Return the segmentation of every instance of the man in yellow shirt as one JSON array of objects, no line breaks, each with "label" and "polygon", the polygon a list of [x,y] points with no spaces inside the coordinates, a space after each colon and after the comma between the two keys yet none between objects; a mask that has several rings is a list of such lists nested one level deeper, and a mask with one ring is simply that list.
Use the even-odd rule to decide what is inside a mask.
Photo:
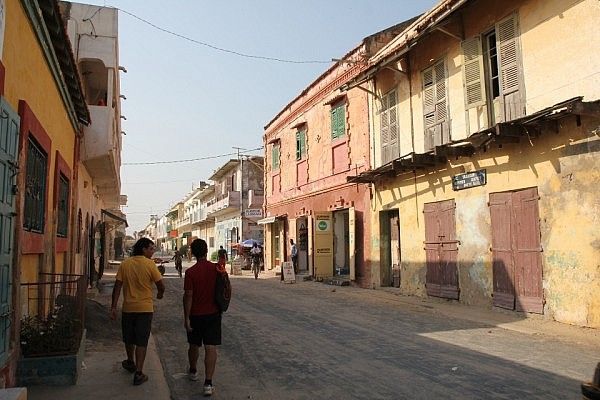
[{"label": "man in yellow shirt", "polygon": [[123,289],[122,326],[122,335],[128,358],[122,362],[122,367],[131,372],[135,372],[133,381],[133,385],[139,385],[147,381],[148,377],[143,372],[143,368],[151,327],[153,312],[153,283],[158,288],[157,299],[162,299],[165,289],[161,275],[152,259],[155,248],[154,242],[147,238],[142,238],[137,241],[133,247],[132,257],[124,260],[118,270],[112,296],[111,318],[116,319],[118,302],[121,291]]}]

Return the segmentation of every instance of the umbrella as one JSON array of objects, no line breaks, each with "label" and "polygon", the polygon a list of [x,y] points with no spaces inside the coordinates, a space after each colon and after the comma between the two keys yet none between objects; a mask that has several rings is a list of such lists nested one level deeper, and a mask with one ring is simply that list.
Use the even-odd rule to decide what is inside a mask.
[{"label": "umbrella", "polygon": [[255,244],[259,246],[262,246],[262,243],[257,241],[253,239],[248,239],[242,242],[243,247],[254,247],[254,243]]}]

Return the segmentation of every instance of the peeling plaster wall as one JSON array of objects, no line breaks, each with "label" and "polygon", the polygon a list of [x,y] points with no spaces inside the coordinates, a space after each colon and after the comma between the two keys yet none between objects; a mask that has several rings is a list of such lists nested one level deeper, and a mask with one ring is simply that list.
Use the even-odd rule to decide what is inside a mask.
[{"label": "peeling plaster wall", "polygon": [[[490,193],[538,187],[544,287],[545,315],[558,321],[584,326],[600,327],[600,232],[597,228],[600,221],[600,196],[594,183],[599,181],[598,156],[600,149],[600,138],[589,134],[599,123],[585,119],[578,128],[575,116],[562,120],[559,134],[547,131],[538,139],[532,139],[532,143],[505,145],[467,159],[450,162],[447,169],[438,172],[430,171],[415,177],[409,174],[382,182],[376,189],[377,210],[399,209],[401,226],[402,280],[401,291],[406,294],[425,296],[425,271],[423,203],[455,199],[457,236],[460,241],[458,259],[460,301],[469,304],[491,305],[492,281],[491,224],[488,203]],[[452,188],[451,179],[453,175],[483,168],[487,169],[488,185],[455,192]],[[373,246],[373,259],[379,260],[379,247]]]}]

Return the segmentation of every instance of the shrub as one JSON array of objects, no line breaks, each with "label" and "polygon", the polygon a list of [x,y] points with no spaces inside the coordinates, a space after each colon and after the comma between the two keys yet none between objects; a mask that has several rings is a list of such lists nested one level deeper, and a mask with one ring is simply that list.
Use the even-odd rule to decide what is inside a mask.
[{"label": "shrub", "polygon": [[211,253],[210,259],[212,262],[216,262],[218,259],[218,251],[215,251]]}]

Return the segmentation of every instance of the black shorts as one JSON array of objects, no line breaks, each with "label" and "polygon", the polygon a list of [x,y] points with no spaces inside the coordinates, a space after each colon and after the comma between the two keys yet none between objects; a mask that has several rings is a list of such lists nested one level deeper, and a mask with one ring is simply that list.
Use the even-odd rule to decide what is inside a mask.
[{"label": "black shorts", "polygon": [[123,312],[122,315],[122,332],[123,342],[128,345],[133,345],[143,347],[147,346],[150,334],[152,321],[153,313],[147,313],[131,312],[133,313]]},{"label": "black shorts", "polygon": [[221,313],[198,316],[190,316],[190,324],[193,332],[187,332],[188,343],[199,346],[206,345],[221,345]]}]

